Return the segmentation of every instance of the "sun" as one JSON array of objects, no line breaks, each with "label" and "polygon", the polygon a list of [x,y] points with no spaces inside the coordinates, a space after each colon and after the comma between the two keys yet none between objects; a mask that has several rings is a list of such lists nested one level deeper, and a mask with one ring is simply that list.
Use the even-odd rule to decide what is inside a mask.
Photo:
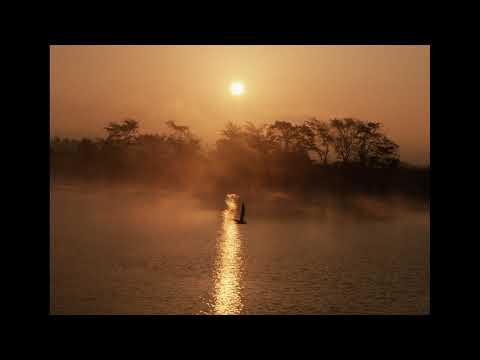
[{"label": "sun", "polygon": [[238,81],[237,81],[230,83],[230,91],[233,96],[240,96],[244,94],[245,88],[243,83]]}]

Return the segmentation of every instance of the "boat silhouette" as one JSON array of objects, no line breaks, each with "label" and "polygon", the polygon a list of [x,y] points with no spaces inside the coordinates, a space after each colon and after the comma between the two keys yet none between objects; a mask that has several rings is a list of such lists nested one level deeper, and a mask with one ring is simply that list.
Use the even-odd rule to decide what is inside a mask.
[{"label": "boat silhouette", "polygon": [[240,216],[240,218],[238,219],[234,219],[234,221],[238,224],[246,224],[246,221],[244,220],[245,214],[245,206],[243,202],[242,203],[241,211]]}]

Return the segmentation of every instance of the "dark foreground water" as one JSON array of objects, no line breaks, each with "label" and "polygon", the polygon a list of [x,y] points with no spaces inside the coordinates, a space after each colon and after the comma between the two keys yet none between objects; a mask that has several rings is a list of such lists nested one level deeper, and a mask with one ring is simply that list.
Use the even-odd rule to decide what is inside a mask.
[{"label": "dark foreground water", "polygon": [[237,225],[233,220],[243,199],[233,194],[220,194],[221,201],[206,202],[185,194],[166,195],[149,191],[122,189],[97,189],[68,186],[56,186],[51,188],[50,213],[51,313],[56,314],[426,314],[430,312],[429,283],[429,252],[430,230],[428,210],[424,207],[406,205],[401,201],[387,202],[359,197],[345,201],[323,199],[315,203],[302,203],[283,194],[269,194],[247,202],[247,225]]}]

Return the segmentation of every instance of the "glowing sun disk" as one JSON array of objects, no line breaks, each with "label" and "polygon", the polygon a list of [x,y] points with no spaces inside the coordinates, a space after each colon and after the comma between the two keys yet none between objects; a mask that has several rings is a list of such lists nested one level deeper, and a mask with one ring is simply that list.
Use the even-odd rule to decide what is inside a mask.
[{"label": "glowing sun disk", "polygon": [[244,90],[244,85],[242,82],[238,82],[232,82],[230,86],[230,91],[233,96],[239,96],[243,94],[245,89]]}]

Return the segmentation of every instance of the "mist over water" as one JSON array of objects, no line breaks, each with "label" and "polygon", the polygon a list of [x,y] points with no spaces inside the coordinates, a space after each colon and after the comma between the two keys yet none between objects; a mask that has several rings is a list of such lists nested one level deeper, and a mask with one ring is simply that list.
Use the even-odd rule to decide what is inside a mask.
[{"label": "mist over water", "polygon": [[[51,239],[51,311],[55,314],[425,314],[429,312],[429,253],[430,231],[428,202],[397,197],[347,196],[298,196],[280,192],[236,193],[232,191],[203,194],[187,192],[167,192],[144,187],[68,185],[54,184],[51,189],[50,203]],[[245,201],[247,225],[239,225],[234,222],[242,201]]]}]

